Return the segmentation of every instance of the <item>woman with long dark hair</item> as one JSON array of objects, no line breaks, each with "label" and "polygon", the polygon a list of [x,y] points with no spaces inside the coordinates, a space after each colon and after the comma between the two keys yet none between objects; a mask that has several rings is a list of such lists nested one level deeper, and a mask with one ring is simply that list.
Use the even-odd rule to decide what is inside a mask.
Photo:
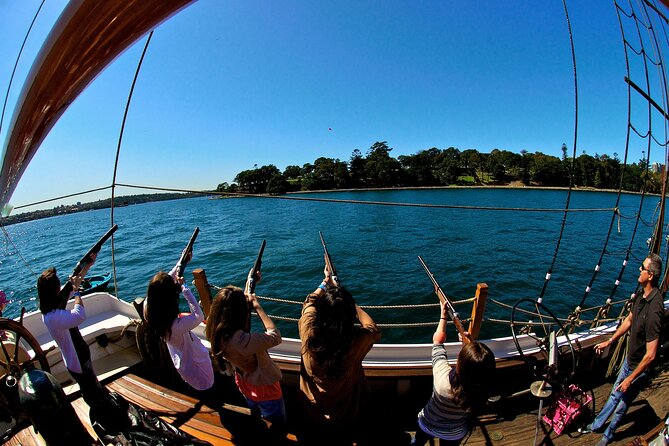
[{"label": "woman with long dark hair", "polygon": [[300,396],[309,429],[318,433],[321,440],[339,437],[349,437],[356,431],[359,416],[370,395],[362,365],[362,361],[373,345],[381,338],[381,333],[371,317],[357,305],[349,292],[344,288],[336,286],[326,267],[323,281],[315,291],[308,296],[304,304],[299,324],[300,338],[302,342],[302,361],[300,375]]},{"label": "woman with long dark hair", "polygon": [[432,358],[434,383],[432,396],[418,415],[418,429],[416,433],[415,445],[424,445],[427,440],[435,437],[440,439],[440,445],[459,445],[468,432],[468,418],[470,414],[483,406],[488,399],[488,384],[493,380],[496,366],[494,354],[487,346],[480,342],[474,341],[464,344],[459,354],[455,368],[449,364],[445,348],[447,311],[442,302],[441,314],[438,326],[433,336]]},{"label": "woman with long dark hair", "polygon": [[[160,271],[153,277],[148,286],[144,313],[147,324],[147,330],[151,335],[161,338],[166,344],[175,368],[183,380],[193,388],[199,391],[210,389],[214,383],[214,377],[213,368],[209,352],[197,336],[193,335],[190,331],[204,321],[204,314],[196,299],[190,290],[184,283],[184,279],[176,275],[177,265],[168,273]],[[191,312],[179,314],[179,297],[182,292],[186,299]]]},{"label": "woman with long dark hair", "polygon": [[[270,422],[286,423],[286,414],[282,391],[280,384],[281,371],[269,356],[268,349],[282,343],[281,334],[260,304],[255,294],[250,293],[249,284],[251,277],[251,271],[244,291],[237,287],[228,286],[219,291],[213,300],[206,326],[206,334],[215,357],[221,357],[229,362],[234,368],[235,382],[251,409],[258,410],[261,416]],[[251,333],[246,331],[249,326],[250,308],[255,310],[266,330],[262,333]]]}]

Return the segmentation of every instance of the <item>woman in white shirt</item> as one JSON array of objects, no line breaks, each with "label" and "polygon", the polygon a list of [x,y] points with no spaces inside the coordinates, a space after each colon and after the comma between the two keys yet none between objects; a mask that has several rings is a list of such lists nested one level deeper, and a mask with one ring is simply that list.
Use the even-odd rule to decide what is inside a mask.
[{"label": "woman in white shirt", "polygon": [[[198,391],[210,389],[214,383],[214,373],[209,351],[202,343],[198,337],[192,334],[191,330],[198,326],[204,319],[203,311],[190,290],[184,283],[183,277],[176,277],[176,264],[170,273],[158,272],[149,283],[145,308],[145,316],[148,331],[164,340],[167,345],[172,361],[177,371],[184,381]],[[179,296],[181,292],[186,297],[191,313],[179,313]]]}]

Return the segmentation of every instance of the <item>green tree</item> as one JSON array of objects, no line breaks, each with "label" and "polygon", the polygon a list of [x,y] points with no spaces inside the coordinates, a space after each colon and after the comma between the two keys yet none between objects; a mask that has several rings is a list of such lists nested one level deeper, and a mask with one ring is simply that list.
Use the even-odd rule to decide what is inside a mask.
[{"label": "green tree", "polygon": [[593,157],[584,153],[575,160],[574,171],[574,185],[584,187],[594,187],[594,183],[595,173],[597,169],[596,166],[597,160]]},{"label": "green tree", "polygon": [[284,175],[277,174],[272,177],[268,183],[267,188],[267,193],[273,195],[279,195],[284,194],[288,191],[289,185]]},{"label": "green tree", "polygon": [[410,186],[431,186],[439,184],[439,180],[435,177],[434,170],[435,161],[441,150],[436,148],[432,148],[427,150],[423,150],[414,155],[404,155],[397,157],[403,170],[404,184]]},{"label": "green tree", "polygon": [[304,175],[302,183],[305,190],[322,190],[344,188],[350,187],[350,178],[346,163],[336,159],[321,157],[314,161],[313,168],[309,173]]},{"label": "green tree", "polygon": [[250,170],[246,170],[241,172],[235,177],[235,181],[238,183],[240,188],[250,193],[265,193],[267,190],[267,185],[272,177],[280,173],[279,169],[271,163],[270,165],[264,166]]},{"label": "green tree", "polygon": [[388,147],[387,142],[375,142],[370,148],[367,155],[365,167],[365,177],[370,180],[370,185],[377,187],[388,187],[400,185],[401,173],[401,166],[398,160],[389,156],[392,149]]},{"label": "green tree", "polygon": [[461,173],[461,153],[459,149],[453,147],[449,147],[441,152],[435,157],[434,170],[434,175],[440,185],[446,185],[455,184]]},{"label": "green tree", "polygon": [[297,179],[301,177],[303,172],[302,168],[298,166],[294,165],[288,165],[284,170],[283,175],[284,175],[286,179]]},{"label": "green tree", "polygon": [[362,155],[359,149],[355,149],[352,153],[349,163],[349,167],[350,181],[352,187],[358,187],[356,188],[365,187],[366,182],[365,171],[366,159]]},{"label": "green tree", "polygon": [[566,186],[569,180],[566,178],[563,166],[559,158],[550,155],[546,155],[540,152],[536,152],[530,165],[530,170],[529,172],[531,181],[544,186]]}]

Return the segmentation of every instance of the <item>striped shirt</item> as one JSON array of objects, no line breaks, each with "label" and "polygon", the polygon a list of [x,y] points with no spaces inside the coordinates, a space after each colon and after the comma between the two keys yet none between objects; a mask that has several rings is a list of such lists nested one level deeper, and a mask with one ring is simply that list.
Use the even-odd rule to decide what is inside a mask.
[{"label": "striped shirt", "polygon": [[446,440],[461,440],[468,432],[467,424],[468,412],[453,401],[453,393],[451,384],[455,371],[448,362],[445,348],[443,344],[435,344],[432,348],[433,382],[433,393],[430,399],[418,415],[418,423],[422,430],[428,434]]}]

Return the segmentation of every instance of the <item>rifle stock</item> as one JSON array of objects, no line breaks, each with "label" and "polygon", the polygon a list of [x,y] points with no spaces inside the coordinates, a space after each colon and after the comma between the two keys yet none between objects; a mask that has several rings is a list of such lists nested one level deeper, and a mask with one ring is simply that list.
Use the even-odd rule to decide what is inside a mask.
[{"label": "rifle stock", "polygon": [[[86,264],[90,263],[91,259],[90,259],[93,254],[97,254],[101,249],[105,242],[115,233],[119,226],[115,224],[96,242],[78,262],[73,270],[71,276],[75,276],[79,274]],[[69,278],[60,291],[61,305],[60,307],[64,309],[69,298],[69,294],[73,291],[73,286]]]},{"label": "rifle stock", "polygon": [[322,245],[324,251],[324,255],[327,269],[331,276],[335,286],[340,287],[340,284],[338,276],[330,255],[327,248],[323,235],[321,231],[319,231],[319,234]]},{"label": "rifle stock", "polygon": [[182,277],[185,269],[189,261],[189,254],[192,253],[194,243],[199,233],[199,227],[196,227],[188,243],[181,256],[177,265],[176,273],[177,277]]},{"label": "rifle stock", "polygon": [[448,297],[440,286],[436,279],[424,261],[421,256],[417,256],[420,262],[434,286],[435,292],[440,300],[446,307],[448,314],[455,326],[462,339],[463,345],[472,341],[465,335],[465,330],[459,317],[449,298]]}]

